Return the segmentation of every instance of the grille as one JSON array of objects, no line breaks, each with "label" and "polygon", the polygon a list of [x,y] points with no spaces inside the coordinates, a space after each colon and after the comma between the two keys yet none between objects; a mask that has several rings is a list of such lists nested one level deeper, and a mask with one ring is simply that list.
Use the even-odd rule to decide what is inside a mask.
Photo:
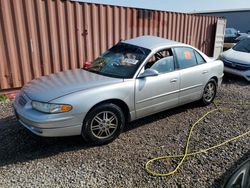
[{"label": "grille", "polygon": [[229,61],[224,59],[223,61],[225,66],[239,70],[250,70],[250,65],[242,64]]},{"label": "grille", "polygon": [[27,102],[25,98],[21,95],[18,100],[19,104],[22,106],[24,106]]}]

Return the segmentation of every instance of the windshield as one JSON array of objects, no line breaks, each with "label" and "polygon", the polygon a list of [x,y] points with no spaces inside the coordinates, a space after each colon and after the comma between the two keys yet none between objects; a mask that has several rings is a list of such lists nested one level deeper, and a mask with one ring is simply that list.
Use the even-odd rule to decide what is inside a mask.
[{"label": "windshield", "polygon": [[121,78],[132,78],[136,71],[140,65],[148,55],[150,52],[150,50],[144,48],[123,43],[118,43],[118,44],[114,46],[105,53],[93,61],[93,62],[90,67],[86,69],[86,70],[107,76]]},{"label": "windshield", "polygon": [[233,50],[243,52],[250,53],[250,38],[247,38],[242,40],[233,47]]}]

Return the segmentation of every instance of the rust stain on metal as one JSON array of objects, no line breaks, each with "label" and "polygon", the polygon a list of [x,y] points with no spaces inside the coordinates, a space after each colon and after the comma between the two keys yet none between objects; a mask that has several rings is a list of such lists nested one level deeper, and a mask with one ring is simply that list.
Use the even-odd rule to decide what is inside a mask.
[{"label": "rust stain on metal", "polygon": [[19,1],[11,0],[0,0],[0,91],[11,89],[19,88],[29,81],[42,75],[47,75],[51,73],[82,67],[84,62],[91,61],[119,41],[143,35],[154,35],[190,44],[196,47],[212,57],[213,53],[215,31],[218,18],[214,17],[202,16],[161,11],[147,10],[116,6],[74,2],[67,0],[38,0],[34,1],[28,0]]}]

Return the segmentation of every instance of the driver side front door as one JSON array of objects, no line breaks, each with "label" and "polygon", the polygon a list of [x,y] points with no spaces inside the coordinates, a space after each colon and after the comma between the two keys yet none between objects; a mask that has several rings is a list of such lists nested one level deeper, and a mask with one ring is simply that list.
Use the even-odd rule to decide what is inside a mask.
[{"label": "driver side front door", "polygon": [[[153,63],[149,68],[157,70],[160,75],[156,76],[141,78],[137,78],[135,85],[135,97],[136,117],[137,119],[142,117],[162,111],[167,109],[172,108],[178,105],[179,86],[180,82],[180,72],[175,69],[175,64],[172,51],[168,49],[169,52],[167,56],[163,56],[158,60]],[[144,66],[147,67],[147,64]]]}]

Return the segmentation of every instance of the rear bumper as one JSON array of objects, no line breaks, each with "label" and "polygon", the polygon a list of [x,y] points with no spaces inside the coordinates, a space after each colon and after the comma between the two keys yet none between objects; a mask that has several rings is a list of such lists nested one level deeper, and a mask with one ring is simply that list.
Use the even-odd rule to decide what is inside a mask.
[{"label": "rear bumper", "polygon": [[243,77],[248,81],[250,81],[250,70],[242,71],[236,69],[230,68],[226,66],[224,66],[224,72],[232,74]]}]

